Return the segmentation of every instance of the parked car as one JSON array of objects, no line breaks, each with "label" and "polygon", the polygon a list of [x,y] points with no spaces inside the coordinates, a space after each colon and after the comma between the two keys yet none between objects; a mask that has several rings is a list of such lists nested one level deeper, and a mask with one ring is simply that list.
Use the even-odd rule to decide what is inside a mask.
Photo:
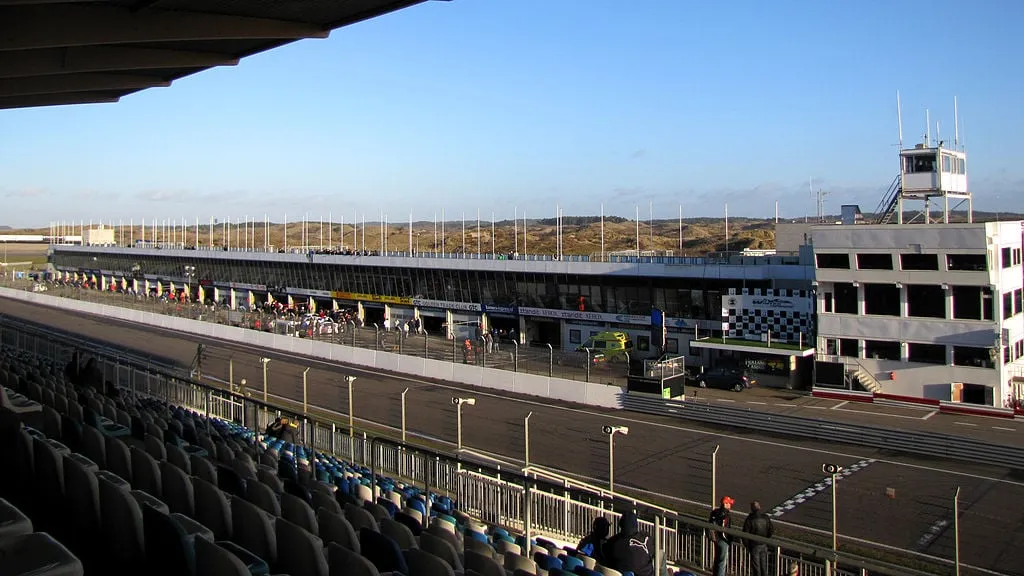
[{"label": "parked car", "polygon": [[731,390],[738,392],[742,391],[755,383],[755,381],[749,378],[744,370],[737,368],[733,368],[719,367],[697,375],[696,380],[697,385],[702,388],[713,388]]}]

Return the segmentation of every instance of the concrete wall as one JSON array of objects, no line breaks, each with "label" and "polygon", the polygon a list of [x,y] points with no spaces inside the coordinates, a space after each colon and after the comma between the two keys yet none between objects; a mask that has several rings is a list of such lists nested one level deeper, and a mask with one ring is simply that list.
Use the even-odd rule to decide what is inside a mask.
[{"label": "concrete wall", "polygon": [[608,408],[621,408],[622,387],[604,384],[582,382],[544,376],[400,355],[388,352],[351,347],[152,313],[5,288],[0,288],[0,296],[30,303],[113,318],[237,343],[341,363],[476,386],[485,388]]}]

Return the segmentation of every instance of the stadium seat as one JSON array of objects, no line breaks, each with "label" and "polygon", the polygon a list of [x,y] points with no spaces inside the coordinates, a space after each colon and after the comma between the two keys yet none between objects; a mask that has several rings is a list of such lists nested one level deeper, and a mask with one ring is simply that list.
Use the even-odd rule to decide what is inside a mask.
[{"label": "stadium seat", "polygon": [[159,462],[162,485],[163,499],[172,513],[179,513],[193,518],[195,509],[195,500],[193,484],[191,478],[182,470],[168,461]]},{"label": "stadium seat", "polygon": [[419,547],[416,538],[408,527],[396,521],[389,518],[384,518],[379,525],[381,533],[395,541],[403,551]]},{"label": "stadium seat", "polygon": [[118,438],[113,436],[106,436],[106,469],[118,476],[130,484],[132,483],[131,455],[128,446]]},{"label": "stadium seat", "polygon": [[269,576],[270,572],[268,563],[254,554],[231,541],[217,541],[216,544],[229,552],[239,559],[248,569],[248,573],[254,576]]},{"label": "stadium seat", "polygon": [[412,549],[407,549],[403,553],[407,565],[409,570],[408,574],[411,576],[456,576],[450,565],[434,555],[422,550]]},{"label": "stadium seat", "polygon": [[101,471],[97,473],[101,509],[100,514],[106,559],[122,569],[140,569],[145,553],[142,512],[136,499],[132,496],[126,483],[120,478],[107,471]]},{"label": "stadium seat", "polygon": [[349,503],[344,506],[345,517],[357,532],[364,528],[374,531],[379,531],[379,525],[370,512],[365,509]]},{"label": "stadium seat", "polygon": [[242,560],[225,548],[202,538],[197,538],[194,543],[196,560],[196,576],[250,576],[250,569]]},{"label": "stadium seat", "polygon": [[352,551],[357,554],[361,553],[361,548],[358,535],[354,528],[344,516],[326,511],[324,508],[317,511],[317,519],[319,530],[319,536],[326,543],[334,543]]},{"label": "stadium seat", "polygon": [[330,543],[327,547],[329,570],[329,576],[381,576],[376,566],[365,557],[351,550],[334,543]]},{"label": "stadium seat", "polygon": [[4,499],[0,499],[0,538],[18,535],[29,534],[33,532],[33,526],[30,519],[11,503]]},{"label": "stadium seat", "polygon": [[400,549],[394,541],[376,531],[363,527],[359,532],[359,536],[362,555],[372,562],[380,572],[400,572],[404,574],[409,573]]},{"label": "stadium seat", "polygon": [[192,476],[197,477],[215,486],[218,486],[217,471],[214,464],[204,456],[197,453],[190,454],[190,461],[192,472]]},{"label": "stadium seat", "polygon": [[132,466],[132,487],[144,491],[159,499],[162,495],[162,487],[161,474],[158,463],[154,457],[147,452],[132,445],[130,451]]},{"label": "stadium seat", "polygon": [[190,457],[180,446],[170,443],[165,443],[164,447],[167,461],[182,470],[186,475],[191,476],[192,472]]},{"label": "stadium seat", "polygon": [[275,528],[276,516],[265,511],[253,504],[240,498],[233,498],[231,502],[233,533],[232,541],[265,560],[269,564],[273,566],[278,560],[278,544]]},{"label": "stadium seat", "polygon": [[194,545],[183,527],[168,515],[149,505],[143,505],[142,509],[145,543],[146,566],[149,573],[158,576],[185,576],[194,573],[195,567]]},{"label": "stadium seat", "polygon": [[504,568],[495,559],[492,555],[482,553],[472,550],[466,550],[464,554],[465,567],[466,571],[474,571],[478,573],[482,576],[506,576]]},{"label": "stadium seat", "polygon": [[195,519],[213,532],[218,542],[230,540],[232,533],[232,520],[230,504],[225,494],[215,485],[199,477],[192,477],[195,505]]},{"label": "stadium seat", "polygon": [[280,516],[276,522],[276,534],[280,546],[289,552],[280,555],[275,567],[278,571],[287,573],[291,576],[328,576],[329,568],[323,553],[323,543],[321,539],[296,524],[291,522]]},{"label": "stadium seat", "polygon": [[312,534],[318,534],[319,530],[317,524],[315,514],[309,504],[294,495],[285,493],[281,497],[281,517],[303,528]]},{"label": "stadium seat", "polygon": [[271,488],[262,482],[254,480],[250,480],[246,482],[245,493],[245,499],[259,508],[274,516],[281,516],[281,504],[277,496]]},{"label": "stadium seat", "polygon": [[420,548],[425,551],[434,555],[445,561],[453,570],[461,572],[463,569],[462,562],[457,552],[457,548],[448,541],[428,532],[420,534]]},{"label": "stadium seat", "polygon": [[2,568],[4,574],[30,574],[34,576],[83,576],[84,568],[80,560],[76,557],[62,544],[47,533],[37,533],[13,535],[0,539],[0,556],[3,560]]}]

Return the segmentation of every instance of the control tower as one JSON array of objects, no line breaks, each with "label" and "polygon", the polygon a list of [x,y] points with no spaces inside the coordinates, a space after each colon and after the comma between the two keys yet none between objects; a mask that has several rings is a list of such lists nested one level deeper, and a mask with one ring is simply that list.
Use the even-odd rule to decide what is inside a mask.
[{"label": "control tower", "polygon": [[[941,140],[933,143],[929,134],[924,135],[924,141],[911,148],[900,148],[900,174],[890,187],[877,212],[876,223],[890,223],[894,218],[898,224],[919,222],[924,223],[949,223],[951,210],[958,210],[965,202],[968,222],[973,222],[973,208],[972,195],[968,190],[966,152],[960,147],[958,130],[952,149]],[[920,211],[905,219],[905,209],[913,212],[915,203],[920,207]]]}]

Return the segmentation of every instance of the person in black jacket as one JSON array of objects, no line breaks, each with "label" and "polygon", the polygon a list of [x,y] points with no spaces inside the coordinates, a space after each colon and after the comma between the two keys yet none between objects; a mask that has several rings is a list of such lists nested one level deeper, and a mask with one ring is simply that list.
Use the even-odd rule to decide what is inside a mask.
[{"label": "person in black jacket", "polygon": [[[712,572],[713,576],[725,576],[727,570],[728,560],[732,537],[724,531],[716,530],[712,532],[712,538],[715,545],[714,556],[714,560]],[[712,511],[709,520],[710,523],[722,528],[731,528],[731,509],[734,502],[732,498],[726,496],[721,499],[721,506]]]},{"label": "person in black jacket", "polygon": [[607,541],[604,548],[605,566],[615,569],[622,573],[633,572],[635,576],[655,576],[652,554],[652,547],[649,543],[649,537],[639,533],[637,516],[632,511],[622,514],[619,523],[619,532]]},{"label": "person in black jacket", "polygon": [[[770,517],[764,514],[758,501],[753,501],[750,506],[751,512],[744,522],[743,531],[748,534],[759,536],[763,538],[772,538],[774,534],[774,528]],[[766,543],[747,539],[746,545],[750,554],[752,572],[752,576],[763,576],[767,575],[768,548]]]},{"label": "person in black jacket", "polygon": [[579,544],[576,548],[579,553],[592,558],[596,560],[598,564],[603,564],[604,560],[604,553],[603,549],[607,541],[610,530],[610,523],[604,516],[600,516],[593,521],[591,533],[586,536]]}]

